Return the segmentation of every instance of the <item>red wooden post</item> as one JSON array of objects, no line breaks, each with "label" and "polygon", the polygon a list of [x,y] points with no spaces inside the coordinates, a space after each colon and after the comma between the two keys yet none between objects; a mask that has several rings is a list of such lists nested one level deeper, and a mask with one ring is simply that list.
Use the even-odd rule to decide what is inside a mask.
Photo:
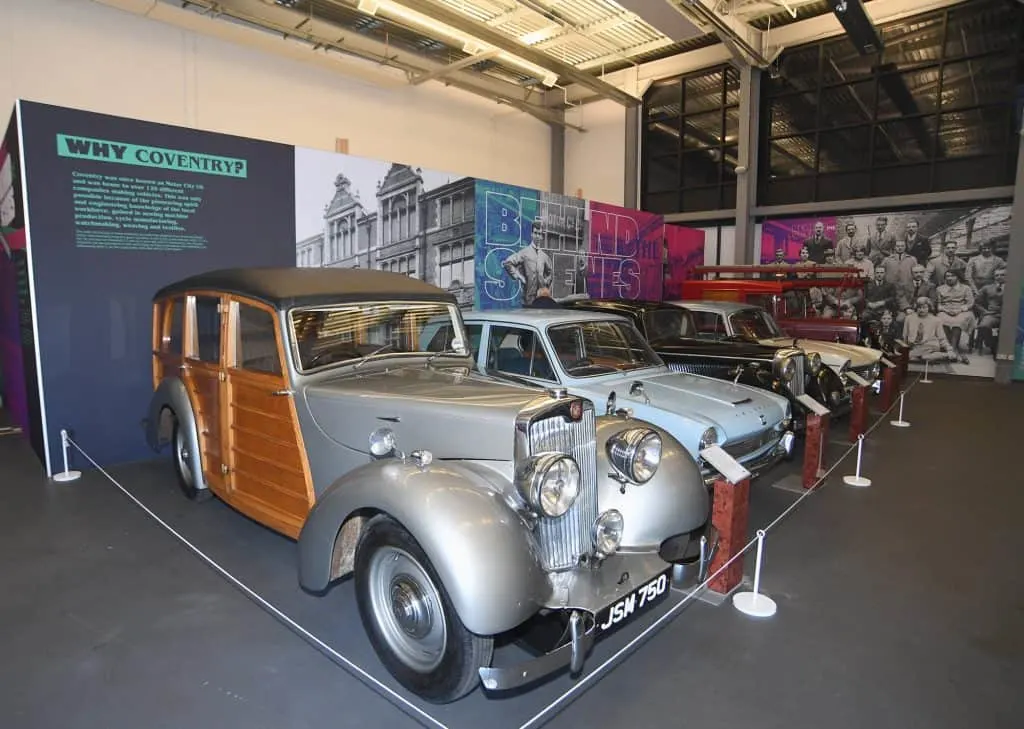
[{"label": "red wooden post", "polygon": [[810,412],[807,416],[805,438],[804,458],[802,473],[802,484],[805,489],[812,488],[820,476],[824,473],[823,462],[824,450],[828,433],[829,415],[817,415]]},{"label": "red wooden post", "polygon": [[868,386],[855,386],[851,394],[852,406],[850,417],[849,438],[850,442],[856,442],[859,436],[865,432],[868,418],[867,395]]},{"label": "red wooden post", "polygon": [[882,410],[888,410],[896,400],[899,391],[898,370],[896,367],[884,367],[882,390]]},{"label": "red wooden post", "polygon": [[900,349],[899,361],[902,379],[906,378],[909,371],[909,347],[904,347]]},{"label": "red wooden post", "polygon": [[[713,574],[738,553],[746,545],[749,516],[749,479],[744,479],[736,484],[730,484],[721,477],[714,482],[712,517],[712,523],[718,533],[719,545],[708,574]],[[722,594],[727,594],[742,582],[744,571],[744,562],[742,558],[738,558],[709,582],[709,588],[713,591]]]}]

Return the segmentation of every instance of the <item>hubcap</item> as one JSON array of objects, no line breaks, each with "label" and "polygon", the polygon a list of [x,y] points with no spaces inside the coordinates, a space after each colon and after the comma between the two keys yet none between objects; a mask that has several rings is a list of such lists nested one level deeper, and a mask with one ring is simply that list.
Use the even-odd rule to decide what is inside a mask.
[{"label": "hubcap", "polygon": [[186,485],[193,486],[193,476],[190,463],[190,451],[182,433],[179,428],[177,433],[175,445],[175,453],[179,472]]},{"label": "hubcap", "polygon": [[373,611],[373,617],[379,627],[381,635],[397,658],[414,670],[427,672],[437,667],[443,658],[447,641],[447,628],[437,589],[419,562],[404,550],[394,547],[381,547],[373,556],[368,567],[369,595]]}]

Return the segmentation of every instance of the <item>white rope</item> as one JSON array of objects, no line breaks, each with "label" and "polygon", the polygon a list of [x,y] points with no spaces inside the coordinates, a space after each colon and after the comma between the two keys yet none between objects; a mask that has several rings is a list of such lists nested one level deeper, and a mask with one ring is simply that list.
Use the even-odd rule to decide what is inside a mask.
[{"label": "white rope", "polygon": [[[392,699],[415,718],[430,726],[444,729],[448,727],[381,682],[359,666],[343,656],[260,596],[195,546],[153,512],[92,459],[69,435],[68,440],[99,471],[138,506],[198,556],[252,599],[332,659],[343,668],[351,672]],[[708,588],[713,581],[758,542],[756,535],[728,560],[654,622],[549,704],[521,725],[518,729],[531,729],[554,710],[583,689],[610,666],[643,643],[655,631]],[[853,443],[826,472],[808,489],[768,525],[761,530],[765,535],[791,513],[805,498],[818,491],[829,476],[857,446]],[[865,439],[896,405],[895,400],[864,434]],[[918,382],[920,375],[903,393],[909,392]]]},{"label": "white rope", "polygon": [[69,435],[68,441],[101,473],[140,508],[210,566],[254,601],[333,660],[344,669],[354,673],[356,677],[370,684],[424,725],[441,729],[450,729],[445,725],[329,646],[246,585],[202,551],[151,510],[90,457]]}]

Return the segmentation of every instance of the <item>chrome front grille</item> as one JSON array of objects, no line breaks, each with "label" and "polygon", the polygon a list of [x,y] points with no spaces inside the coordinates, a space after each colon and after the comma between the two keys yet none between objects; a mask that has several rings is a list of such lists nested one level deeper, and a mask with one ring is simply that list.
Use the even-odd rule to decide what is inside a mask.
[{"label": "chrome front grille", "polygon": [[794,396],[799,396],[805,393],[806,389],[805,384],[806,362],[806,354],[793,355],[793,360],[796,366],[796,373],[790,384],[790,390]]},{"label": "chrome front grille", "polygon": [[776,431],[770,429],[741,440],[734,441],[723,446],[723,449],[731,456],[738,461],[748,457],[769,444],[778,441],[782,435]]},{"label": "chrome front grille", "polygon": [[576,423],[557,415],[536,420],[529,425],[529,439],[530,455],[554,451],[571,455],[579,466],[581,477],[580,494],[567,513],[557,518],[540,517],[536,530],[543,567],[547,570],[562,570],[574,567],[582,556],[592,551],[592,527],[598,515],[596,449],[596,422],[593,407],[589,404],[584,407],[582,419]]}]

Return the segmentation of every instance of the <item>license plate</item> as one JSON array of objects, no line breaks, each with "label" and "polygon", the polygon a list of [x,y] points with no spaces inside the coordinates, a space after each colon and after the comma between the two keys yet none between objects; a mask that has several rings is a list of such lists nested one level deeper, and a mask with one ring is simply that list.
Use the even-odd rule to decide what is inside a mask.
[{"label": "license plate", "polygon": [[611,605],[605,608],[597,615],[596,621],[597,633],[603,633],[609,631],[624,624],[637,615],[652,608],[666,598],[670,591],[670,567],[663,572],[637,588]]}]

